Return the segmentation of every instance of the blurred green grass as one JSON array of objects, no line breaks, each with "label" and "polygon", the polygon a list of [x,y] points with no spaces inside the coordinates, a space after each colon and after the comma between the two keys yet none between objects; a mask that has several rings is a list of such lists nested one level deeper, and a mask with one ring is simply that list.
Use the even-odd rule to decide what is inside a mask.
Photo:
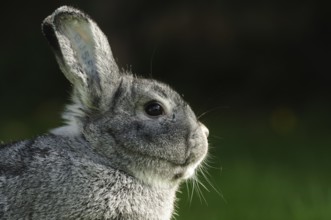
[{"label": "blurred green grass", "polygon": [[[285,133],[279,132],[279,128],[274,128],[269,116],[257,118],[244,117],[215,119],[209,121],[211,133],[211,148],[210,153],[214,156],[209,160],[214,168],[209,168],[210,177],[213,185],[222,193],[220,197],[209,184],[209,192],[201,187],[206,201],[201,201],[196,193],[191,201],[192,185],[188,191],[183,187],[180,195],[178,214],[177,220],[192,219],[251,220],[288,220],[324,220],[331,219],[331,202],[330,149],[331,143],[327,129],[316,126],[320,118],[329,119],[326,115],[313,114],[302,117],[297,116],[297,123],[290,132]],[[222,138],[213,139],[213,134],[222,135]],[[208,183],[201,178],[204,185],[208,186]]]},{"label": "blurred green grass", "polygon": [[231,220],[238,219],[266,219],[301,220],[324,219],[326,220],[331,218],[331,201],[330,178],[326,177],[325,179],[311,173],[303,172],[300,170],[297,172],[290,172],[281,168],[273,168],[247,160],[233,161],[235,165],[228,165],[221,176],[218,172],[211,172],[214,177],[214,184],[223,191],[221,197],[210,188],[210,192],[204,192],[206,202],[200,201],[197,195],[190,203],[188,193],[184,190],[180,197],[179,208],[179,216],[175,219],[227,219]]}]

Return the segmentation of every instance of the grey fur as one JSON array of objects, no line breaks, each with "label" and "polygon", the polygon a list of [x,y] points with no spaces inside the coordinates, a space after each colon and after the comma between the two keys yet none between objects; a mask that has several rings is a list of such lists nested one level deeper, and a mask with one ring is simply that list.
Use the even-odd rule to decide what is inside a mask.
[{"label": "grey fur", "polygon": [[[206,155],[208,146],[207,141],[208,129],[199,122],[187,103],[174,91],[165,84],[152,80],[134,77],[131,73],[119,71],[106,38],[94,21],[80,11],[63,5],[43,21],[42,28],[54,51],[57,60],[64,74],[73,85],[72,101],[63,115],[68,124],[35,139],[0,146],[0,219],[144,219],[167,220],[171,218],[178,186],[184,180],[191,177]],[[145,105],[151,101],[155,101],[163,107],[164,113],[157,116],[150,116],[145,111]]]}]

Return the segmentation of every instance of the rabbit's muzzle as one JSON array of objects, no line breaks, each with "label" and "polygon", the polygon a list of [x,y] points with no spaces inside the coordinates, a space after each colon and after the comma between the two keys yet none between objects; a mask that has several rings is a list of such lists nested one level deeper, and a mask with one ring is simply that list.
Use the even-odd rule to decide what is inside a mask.
[{"label": "rabbit's muzzle", "polygon": [[187,168],[186,172],[183,174],[182,178],[186,179],[190,177],[194,174],[195,169],[199,166],[205,157],[206,157],[208,149],[208,142],[207,138],[209,134],[209,131],[206,126],[199,122],[198,128],[194,130],[189,138],[188,142],[187,157],[185,164]]}]

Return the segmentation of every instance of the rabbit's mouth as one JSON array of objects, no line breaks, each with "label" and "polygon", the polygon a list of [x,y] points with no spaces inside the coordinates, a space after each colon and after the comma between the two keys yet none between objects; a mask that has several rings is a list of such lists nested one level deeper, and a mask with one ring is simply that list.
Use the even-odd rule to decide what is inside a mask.
[{"label": "rabbit's mouth", "polygon": [[[180,172],[176,173],[173,177],[173,179],[174,181],[179,180],[183,180],[191,178],[195,173],[195,171],[199,165],[200,165],[204,158],[205,157],[201,157],[199,160],[192,164],[191,162],[187,162],[185,167],[182,167],[185,169]],[[186,160],[189,161],[189,160],[190,159]]]}]

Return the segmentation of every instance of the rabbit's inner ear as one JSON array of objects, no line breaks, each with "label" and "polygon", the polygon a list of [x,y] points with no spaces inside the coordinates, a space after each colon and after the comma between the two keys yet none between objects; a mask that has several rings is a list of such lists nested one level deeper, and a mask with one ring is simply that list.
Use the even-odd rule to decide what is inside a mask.
[{"label": "rabbit's inner ear", "polygon": [[[69,19],[65,19],[60,27],[60,32],[68,39],[70,43],[70,47],[72,48],[73,52],[72,57],[63,57],[65,58],[70,66],[70,62],[74,62],[78,65],[85,76],[80,76],[86,85],[92,82],[100,86],[100,80],[97,72],[96,61],[97,56],[96,51],[96,47],[94,37],[92,31],[93,30],[90,23],[85,20]],[[67,56],[64,52],[62,56]],[[62,48],[63,51],[67,48]],[[89,82],[85,81],[88,80]]]}]

